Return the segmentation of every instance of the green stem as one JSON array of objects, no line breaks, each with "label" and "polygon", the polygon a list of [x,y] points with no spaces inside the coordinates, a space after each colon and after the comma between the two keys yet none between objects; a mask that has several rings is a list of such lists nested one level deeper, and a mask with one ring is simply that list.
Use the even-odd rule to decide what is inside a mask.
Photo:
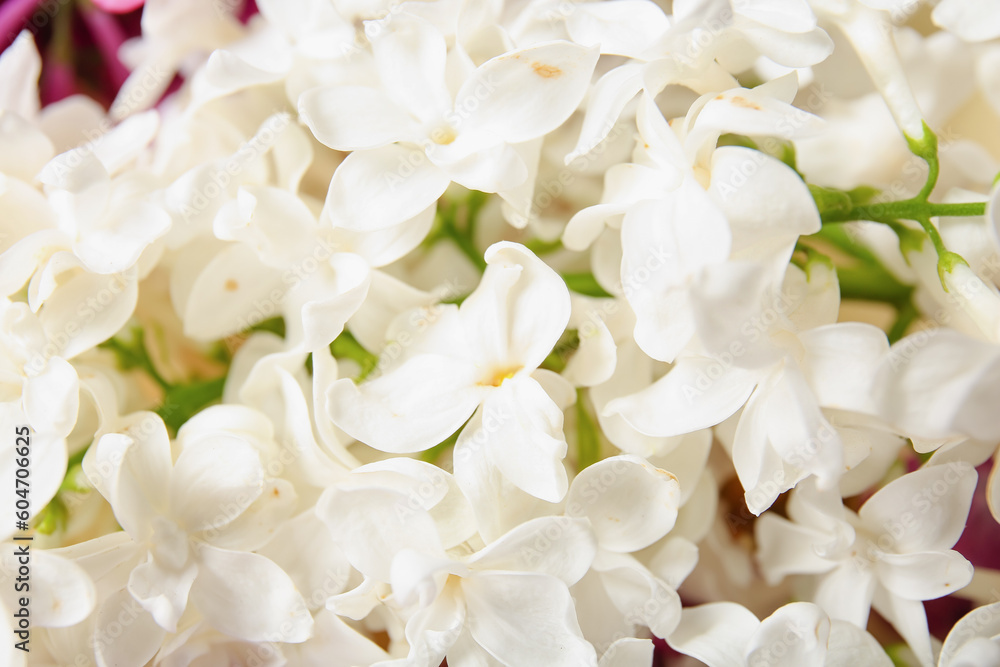
[{"label": "green stem", "polygon": [[840,286],[840,291],[842,299],[851,299],[886,302],[900,308],[909,301],[914,288],[899,282],[889,273],[880,267],[873,265],[860,265],[853,267],[843,267],[837,269],[837,275]]},{"label": "green stem", "polygon": [[887,333],[889,343],[892,344],[903,338],[910,326],[916,321],[919,316],[919,312],[912,302],[912,300],[907,300],[907,302],[901,305],[897,311],[897,316],[895,320]]},{"label": "green stem", "polygon": [[600,460],[600,443],[597,430],[586,404],[587,391],[582,388],[577,388],[576,415],[577,437],[577,470],[581,471]]},{"label": "green stem", "polygon": [[985,215],[985,202],[951,203],[932,203],[913,198],[906,200],[856,206],[846,210],[821,210],[821,219],[824,224],[841,222],[862,221],[887,222],[902,219],[919,221],[923,218],[940,216],[963,217]]}]

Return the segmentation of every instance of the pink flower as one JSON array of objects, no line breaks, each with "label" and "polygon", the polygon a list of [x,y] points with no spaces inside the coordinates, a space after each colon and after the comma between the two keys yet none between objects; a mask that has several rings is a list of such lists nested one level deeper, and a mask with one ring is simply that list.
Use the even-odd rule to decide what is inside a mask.
[{"label": "pink flower", "polygon": [[128,13],[143,6],[145,0],[93,0],[94,5],[106,12],[118,14]]}]

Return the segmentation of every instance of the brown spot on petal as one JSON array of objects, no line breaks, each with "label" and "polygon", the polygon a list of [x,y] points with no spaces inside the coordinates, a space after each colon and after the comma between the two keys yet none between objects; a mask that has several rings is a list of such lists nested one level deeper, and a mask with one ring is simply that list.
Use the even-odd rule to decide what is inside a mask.
[{"label": "brown spot on petal", "polygon": [[561,69],[555,66],[549,65],[537,61],[532,64],[532,69],[537,75],[543,78],[557,78],[563,73]]},{"label": "brown spot on petal", "polygon": [[238,282],[232,279],[227,279],[224,284],[225,290],[231,292],[237,290],[239,286]]},{"label": "brown spot on petal", "polygon": [[741,96],[734,96],[731,100],[732,104],[740,107],[747,108],[755,110],[762,110],[762,107],[760,105]]}]

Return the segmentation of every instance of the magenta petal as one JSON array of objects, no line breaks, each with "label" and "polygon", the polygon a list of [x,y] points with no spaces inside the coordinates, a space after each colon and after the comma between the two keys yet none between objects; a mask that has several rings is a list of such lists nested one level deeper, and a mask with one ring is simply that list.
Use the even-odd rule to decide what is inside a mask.
[{"label": "magenta petal", "polygon": [[93,0],[93,4],[102,10],[111,13],[128,13],[144,5],[144,0]]},{"label": "magenta petal", "polygon": [[43,64],[40,86],[40,97],[43,106],[56,102],[77,93],[78,91],[75,80],[75,73],[72,66],[49,57]]},{"label": "magenta petal", "polygon": [[17,36],[21,30],[29,29],[34,12],[42,0],[10,0],[0,4],[0,35],[4,36],[0,44],[0,50],[5,49]]},{"label": "magenta petal", "polygon": [[118,57],[118,51],[127,36],[117,20],[105,13],[88,9],[83,9],[81,15],[102,55],[114,89],[111,94],[115,94],[129,75],[129,71],[120,61]]}]

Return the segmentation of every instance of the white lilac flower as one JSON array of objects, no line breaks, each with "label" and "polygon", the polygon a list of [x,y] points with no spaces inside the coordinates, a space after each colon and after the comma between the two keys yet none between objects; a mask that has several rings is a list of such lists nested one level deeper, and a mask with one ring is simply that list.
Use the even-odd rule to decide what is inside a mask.
[{"label": "white lilac flower", "polygon": [[[606,459],[585,469],[574,479],[566,498],[566,516],[589,519],[596,538],[597,548],[591,571],[574,586],[573,593],[581,602],[580,620],[585,636],[597,646],[608,646],[616,637],[633,635],[639,627],[647,627],[657,636],[667,636],[679,620],[680,600],[675,589],[694,565],[693,561],[677,559],[672,565],[673,571],[655,573],[632,554],[657,542],[673,528],[681,498],[679,483],[671,473],[655,467],[637,456],[623,455]],[[688,543],[689,552],[698,553],[693,544]]]},{"label": "white lilac flower", "polygon": [[[281,515],[254,509],[262,495],[279,496],[289,490],[268,480],[257,449],[237,433],[206,433],[199,442],[183,447],[174,460],[165,427],[156,415],[137,413],[126,432],[105,434],[88,453],[83,465],[89,479],[111,505],[124,532],[116,548],[118,562],[131,570],[124,589],[114,599],[130,595],[149,616],[148,632],[136,634],[132,648],[113,642],[97,651],[108,665],[124,659],[118,651],[132,650],[140,654],[155,650],[167,632],[175,632],[186,609],[192,605],[211,626],[239,640],[258,641],[279,637],[286,642],[300,642],[309,638],[313,622],[303,599],[288,575],[270,560],[251,551],[263,545]],[[99,602],[98,618],[104,613],[114,614],[115,602]]]},{"label": "white lilac flower", "polygon": [[[0,602],[0,631],[4,644],[0,651],[0,661],[12,667],[26,666],[29,654],[16,648],[17,643],[27,641],[24,645],[32,648],[35,628],[61,628],[74,625],[86,618],[94,607],[96,596],[94,584],[86,572],[75,563],[58,554],[41,548],[30,541],[15,541],[15,516],[14,511],[0,533]],[[0,427],[12,435],[10,446],[4,447],[0,459],[0,473],[11,482],[10,497],[29,500],[28,519],[36,516],[55,495],[66,468],[65,441],[28,431],[26,415],[13,402],[0,403]],[[26,468],[17,461],[23,458],[13,438],[14,433],[26,433],[31,464],[30,475],[20,487],[14,484],[17,469]],[[31,630],[19,626],[24,598],[30,598],[28,622]],[[16,494],[18,488],[26,490],[27,494]],[[18,537],[25,537],[28,533],[16,531]],[[17,630],[25,634],[14,635]]]},{"label": "white lilac flower", "polygon": [[668,641],[674,649],[697,658],[710,667],[844,667],[861,664],[872,667],[889,667],[893,662],[874,638],[862,629],[848,622],[829,617],[818,605],[806,602],[787,603],[761,622],[753,613],[736,603],[717,602],[684,609],[679,626],[669,636]]},{"label": "white lilac flower", "polygon": [[[0,31],[11,44],[0,53],[0,431],[30,430],[31,663],[52,667],[440,667],[649,667],[669,648],[710,667],[888,667],[994,667],[1000,662],[997,577],[966,544],[999,520],[1000,226],[997,145],[989,114],[1000,108],[1000,6],[993,0],[635,0],[480,2],[457,0],[163,0],[81,3],[0,2]],[[15,644],[19,536],[9,513],[0,528],[0,665],[30,663]],[[939,644],[935,600],[956,592],[978,604]],[[0,440],[0,487],[14,480],[24,454]],[[142,7],[141,21],[113,16],[124,7]],[[867,623],[873,608],[909,647],[880,623]]]},{"label": "white lilac flower", "polygon": [[465,77],[457,91],[449,90],[447,78],[447,47],[443,36],[425,20],[398,15],[372,42],[381,86],[329,86],[307,92],[299,99],[299,111],[319,141],[338,150],[353,151],[337,170],[331,183],[332,216],[336,224],[355,231],[376,230],[404,222],[432,205],[453,181],[471,189],[504,194],[525,183],[533,166],[524,161],[517,146],[536,140],[560,126],[573,112],[585,94],[598,53],[571,43],[556,41],[506,53],[483,64]]},{"label": "white lilac flower", "polygon": [[[407,660],[392,664],[434,667],[447,657],[450,663],[461,664],[474,660],[523,665],[596,665],[595,649],[581,636],[568,586],[577,582],[589,568],[595,554],[595,539],[588,520],[549,516],[527,521],[471,555],[460,544],[471,535],[456,534],[450,524],[457,513],[468,512],[468,503],[442,470],[425,480],[413,477],[403,486],[386,475],[406,474],[405,459],[385,461],[384,471],[369,466],[356,470],[350,483],[330,489],[316,508],[351,561],[367,578],[359,593],[369,599],[368,610],[383,601],[403,614],[408,651]],[[344,596],[330,600],[329,608],[347,613]],[[376,595],[377,582],[392,584]]]},{"label": "white lilac flower", "polygon": [[928,466],[890,482],[866,501],[856,513],[844,507],[837,493],[819,491],[810,480],[797,485],[788,504],[789,520],[767,513],[754,526],[760,549],[757,557],[767,579],[774,583],[791,574],[811,574],[814,583],[812,599],[832,617],[865,627],[872,606],[889,621],[909,644],[923,666],[932,663],[932,648],[922,601],[942,597],[969,584],[974,568],[961,554],[951,549],[962,533],[978,477],[969,463],[954,462]]},{"label": "white lilac flower", "polygon": [[567,162],[600,144],[630,100],[642,90],[653,97],[669,86],[685,86],[700,95],[712,94],[735,87],[734,74],[748,69],[760,55],[787,67],[805,67],[819,63],[833,51],[830,38],[817,24],[816,17],[804,0],[747,3],[695,1],[674,4],[672,19],[666,19],[654,4],[642,2],[606,2],[580,5],[568,18],[567,29],[574,41],[586,45],[600,45],[601,53],[626,56],[639,62],[627,62],[607,72],[594,86],[577,146],[567,157]]},{"label": "white lilac flower", "polygon": [[[356,385],[349,379],[340,379],[329,388],[327,410],[334,423],[348,434],[379,450],[397,453],[421,451],[434,446],[465,425],[455,447],[456,475],[471,482],[476,476],[496,470],[522,490],[553,503],[563,498],[569,482],[562,462],[567,447],[562,431],[562,412],[537,379],[539,366],[565,329],[571,312],[568,290],[560,277],[522,245],[500,242],[486,251],[487,270],[478,288],[459,307],[451,306],[432,322],[409,318],[396,336],[407,343],[402,356],[379,377]],[[418,325],[413,333],[405,327],[414,322]]]}]

